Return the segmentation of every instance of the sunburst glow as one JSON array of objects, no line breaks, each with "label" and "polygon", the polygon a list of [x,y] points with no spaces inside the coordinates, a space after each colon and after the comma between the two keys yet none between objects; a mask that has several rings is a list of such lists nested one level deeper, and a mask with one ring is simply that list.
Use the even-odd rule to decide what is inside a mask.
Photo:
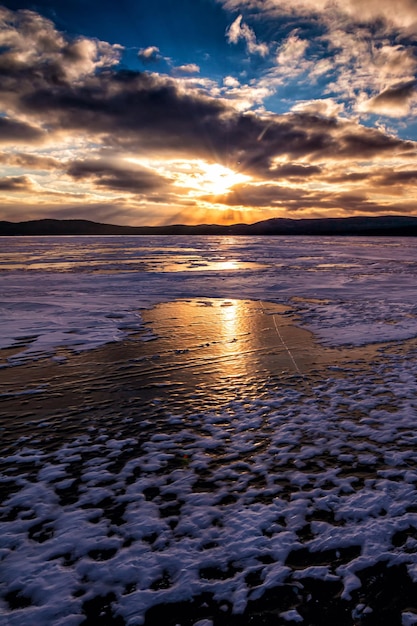
[{"label": "sunburst glow", "polygon": [[218,163],[208,163],[204,161],[198,161],[191,164],[191,170],[188,176],[186,175],[182,182],[185,187],[189,187],[192,190],[190,195],[198,195],[201,193],[216,195],[221,195],[226,193],[234,186],[248,181],[251,177],[233,170]]},{"label": "sunburst glow", "polygon": [[174,185],[188,191],[188,195],[194,197],[207,194],[217,196],[226,194],[233,186],[250,181],[252,177],[240,172],[237,172],[219,163],[211,163],[201,159],[179,160],[172,160],[138,159],[129,157],[124,160],[147,168],[153,170],[160,175],[172,180]]}]

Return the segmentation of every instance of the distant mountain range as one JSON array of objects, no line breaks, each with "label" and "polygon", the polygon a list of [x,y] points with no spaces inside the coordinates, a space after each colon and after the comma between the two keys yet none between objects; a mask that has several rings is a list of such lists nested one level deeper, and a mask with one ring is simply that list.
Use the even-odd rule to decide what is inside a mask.
[{"label": "distant mountain range", "polygon": [[62,220],[48,219],[20,222],[0,221],[0,236],[28,236],[91,235],[231,235],[264,235],[268,236],[281,235],[296,235],[313,236],[317,235],[344,236],[352,235],[359,236],[417,236],[417,217],[395,216],[372,217],[327,218],[311,219],[295,219],[275,218],[250,224],[236,224],[227,226],[202,224],[197,226],[177,225],[132,227],[98,223],[86,220]]}]

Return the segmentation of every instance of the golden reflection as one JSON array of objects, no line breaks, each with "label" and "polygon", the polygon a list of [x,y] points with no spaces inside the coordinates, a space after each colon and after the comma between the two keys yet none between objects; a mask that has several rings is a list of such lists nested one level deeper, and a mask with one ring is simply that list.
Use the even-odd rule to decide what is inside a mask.
[{"label": "golden reflection", "polygon": [[[234,299],[205,299],[200,300],[178,301],[158,305],[153,309],[141,313],[155,340],[146,345],[157,354],[157,360],[153,361],[158,371],[158,381],[181,385],[185,388],[210,388],[227,395],[232,394],[236,384],[262,385],[271,376],[283,371],[293,373],[294,366],[282,341],[281,334],[288,343],[288,332],[292,332],[290,343],[294,346],[297,363],[301,349],[305,360],[309,334],[294,327],[282,313],[287,309],[281,305]],[[280,326],[280,334],[276,329],[277,322]]]},{"label": "golden reflection", "polygon": [[[219,269],[224,271],[242,269],[251,266],[253,267],[258,265],[252,262],[244,262],[229,258],[223,260],[216,263]],[[223,256],[222,253],[224,249],[224,256],[229,255],[230,257],[230,249],[239,244],[238,238],[231,236],[226,236],[220,239],[218,243],[218,250],[221,256]],[[235,300],[234,303],[239,303],[240,301]]]},{"label": "golden reflection", "polygon": [[229,261],[224,261],[218,262],[217,267],[217,269],[225,271],[239,269],[240,265],[239,262],[232,260],[227,260]]},{"label": "golden reflection", "polygon": [[238,339],[240,328],[242,327],[241,318],[244,313],[242,301],[236,300],[229,300],[222,303],[219,308],[219,329],[226,343],[235,343]]},{"label": "golden reflection", "polygon": [[144,317],[149,317],[154,331],[158,337],[165,338],[168,332],[170,342],[178,344],[176,350],[194,351],[202,347],[214,347],[216,352],[223,352],[226,346],[238,343],[244,336],[248,335],[248,326],[250,322],[250,312],[247,301],[227,299],[203,299],[190,301],[176,301],[157,306],[149,313],[143,312]]}]

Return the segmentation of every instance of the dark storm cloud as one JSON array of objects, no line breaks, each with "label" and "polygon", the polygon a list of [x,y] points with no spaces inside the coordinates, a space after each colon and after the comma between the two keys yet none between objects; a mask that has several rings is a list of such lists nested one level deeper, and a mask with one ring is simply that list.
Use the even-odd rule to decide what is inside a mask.
[{"label": "dark storm cloud", "polygon": [[10,192],[21,191],[32,191],[33,184],[29,177],[25,176],[20,176],[16,177],[10,177],[0,178],[0,191]]},{"label": "dark storm cloud", "polygon": [[[414,148],[414,144],[385,134],[381,131],[360,126],[354,123],[323,118],[309,114],[294,114],[278,116],[268,122],[250,115],[243,116],[232,120],[232,130],[221,135],[229,138],[229,146],[234,145],[243,168],[268,178],[274,177],[275,171],[280,177],[280,166],[274,169],[271,162],[274,157],[285,156],[295,159],[308,158],[311,162],[326,159],[362,160],[399,152],[411,152]],[[311,169],[302,170],[298,165],[286,166],[288,178],[297,174],[301,177],[318,173]],[[256,141],[255,132],[260,131],[261,141]]]},{"label": "dark storm cloud", "polygon": [[411,80],[398,83],[388,88],[369,100],[367,104],[367,108],[370,112],[381,113],[395,117],[404,116],[410,114],[410,106],[417,96],[417,80]]},{"label": "dark storm cloud", "polygon": [[[366,159],[374,157],[382,156],[388,153],[399,152],[405,153],[415,150],[414,142],[402,140],[390,135],[387,135],[378,130],[360,126],[346,125],[341,125],[341,132],[336,139],[337,147],[336,152],[332,153],[336,157],[345,157],[354,160]],[[333,155],[330,151],[329,155]]]},{"label": "dark storm cloud", "polygon": [[416,90],[417,82],[415,80],[404,83],[400,83],[389,88],[382,92],[372,100],[376,103],[380,103],[383,102],[384,104],[393,102],[395,103],[407,101],[412,97]]},{"label": "dark storm cloud", "polygon": [[370,200],[366,193],[354,193],[324,194],[318,191],[309,191],[298,188],[290,188],[272,184],[254,185],[237,185],[230,193],[217,199],[227,206],[246,208],[263,207],[273,208],[293,212],[291,213],[308,210],[341,211],[349,213],[361,212],[368,213],[379,213],[385,207]]},{"label": "dark storm cloud", "polygon": [[270,170],[270,174],[271,178],[279,179],[281,178],[286,179],[288,178],[293,179],[297,179],[301,180],[321,173],[321,168],[318,166],[312,166],[289,163],[274,168]]},{"label": "dark storm cloud", "polygon": [[90,159],[91,160],[78,161],[71,163],[66,172],[73,178],[77,180],[90,180],[97,186],[113,190],[135,193],[146,193],[159,190],[169,185],[169,181],[165,178],[154,173],[140,168],[131,169],[106,163],[102,161]]},{"label": "dark storm cloud", "polygon": [[392,171],[385,173],[380,177],[378,179],[378,183],[385,186],[402,185],[413,184],[417,183],[417,170],[402,170],[400,171]]},{"label": "dark storm cloud", "polygon": [[38,170],[46,169],[44,170],[62,169],[62,163],[53,157],[41,156],[33,154],[0,152],[0,163],[5,165],[25,168],[35,170],[40,169]]},{"label": "dark storm cloud", "polygon": [[[380,131],[345,122],[299,113],[264,119],[250,113],[242,114],[222,102],[196,92],[186,92],[175,84],[174,80],[137,72],[111,71],[84,80],[82,84],[45,87],[25,94],[16,105],[27,114],[36,114],[48,120],[54,130],[75,130],[98,136],[108,145],[124,150],[149,149],[211,159],[223,159],[240,164],[239,169],[267,177],[274,174],[271,163],[274,157],[285,155],[295,158],[307,157],[312,159],[331,158],[361,159],[381,155],[390,151],[410,151],[414,144],[386,135]],[[311,170],[298,170],[298,175],[313,174]]]},{"label": "dark storm cloud", "polygon": [[221,122],[221,116],[227,113],[225,106],[213,99],[197,94],[184,93],[177,88],[174,80],[144,73],[124,71],[106,73],[86,79],[81,85],[46,86],[26,94],[17,102],[17,106],[28,114],[47,115],[57,131],[62,128],[85,131],[92,134],[106,135],[106,143],[121,147],[147,146],[159,149],[188,149],[206,145],[217,124],[225,125]]},{"label": "dark storm cloud", "polygon": [[[344,211],[349,214],[361,213],[372,214],[379,214],[387,210],[386,205],[374,201],[365,193],[351,193],[347,192],[340,194],[336,194],[324,201],[323,206],[327,206],[330,208],[337,208]],[[401,212],[395,205],[389,204],[389,213]]]},{"label": "dark storm cloud", "polygon": [[0,143],[6,144],[15,143],[37,143],[44,139],[44,132],[41,130],[27,123],[0,116]]}]

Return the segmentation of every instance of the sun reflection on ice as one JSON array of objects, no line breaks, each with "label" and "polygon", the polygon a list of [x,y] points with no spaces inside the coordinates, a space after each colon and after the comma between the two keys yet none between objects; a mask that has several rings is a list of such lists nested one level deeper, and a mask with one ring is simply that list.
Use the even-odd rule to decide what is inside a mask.
[{"label": "sun reflection on ice", "polygon": [[239,269],[241,265],[242,264],[237,261],[233,260],[230,260],[226,261],[222,261],[218,263],[217,268],[217,269],[222,271],[235,270]]},{"label": "sun reflection on ice", "polygon": [[[278,304],[234,299],[205,298],[197,300],[180,300],[160,304],[149,310],[140,312],[144,321],[156,339],[140,347],[140,351],[149,350],[157,355],[157,359],[146,359],[145,364],[149,384],[154,375],[160,384],[179,385],[178,402],[182,402],[186,390],[202,394],[203,400],[210,391],[216,398],[233,399],[240,388],[256,390],[267,384],[272,376],[294,374],[294,365],[282,340],[289,346],[299,368],[304,371],[312,360],[318,361],[310,333],[293,325],[282,313],[287,312],[287,307]],[[280,334],[276,329],[276,324],[280,325]]]},{"label": "sun reflection on ice", "polygon": [[[219,308],[219,314],[220,330],[223,336],[224,341],[228,343],[232,343],[236,342],[240,331],[241,323],[240,323],[242,315],[244,315],[243,305],[242,301],[234,300],[228,300],[223,302]],[[229,261],[228,263],[233,263],[233,261]],[[232,268],[224,268],[228,270]]]}]

